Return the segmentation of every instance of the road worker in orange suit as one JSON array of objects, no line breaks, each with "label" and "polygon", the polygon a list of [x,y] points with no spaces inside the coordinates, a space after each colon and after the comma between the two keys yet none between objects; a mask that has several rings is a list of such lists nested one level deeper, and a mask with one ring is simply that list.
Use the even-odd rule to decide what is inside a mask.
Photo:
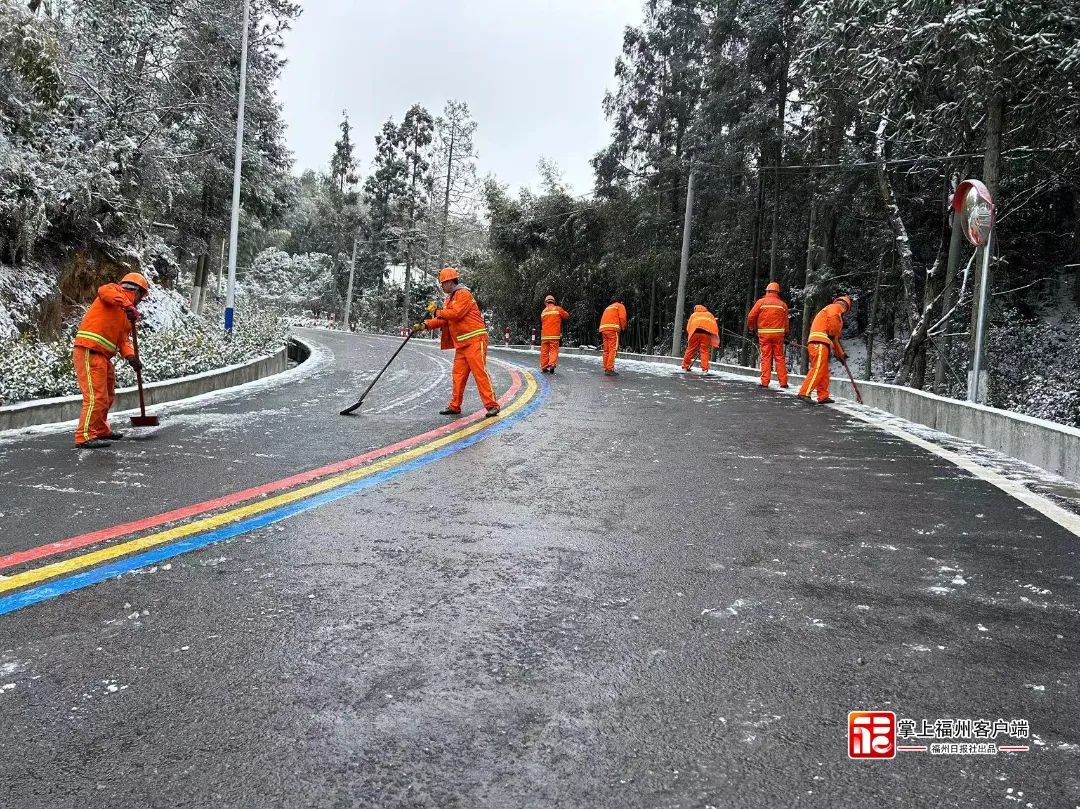
[{"label": "road worker in orange suit", "polygon": [[441,270],[438,278],[443,291],[447,296],[441,309],[432,303],[427,307],[431,318],[415,325],[414,330],[441,330],[441,346],[443,350],[455,349],[452,371],[452,394],[448,406],[440,415],[460,415],[467,381],[470,374],[474,377],[487,417],[495,417],[500,411],[486,367],[488,336],[486,324],[471,291],[460,283],[460,277],[456,269],[448,267]]},{"label": "road worker in orange suit", "polygon": [[683,359],[682,371],[690,372],[695,353],[700,354],[700,362],[703,374],[708,374],[711,349],[719,347],[720,342],[719,333],[719,326],[715,317],[702,305],[697,305],[687,322],[688,346]]},{"label": "road worker in orange suit", "polygon": [[545,299],[545,307],[541,313],[541,340],[540,367],[542,372],[554,374],[557,362],[561,340],[563,323],[571,316],[566,310],[556,304],[554,296],[548,295]]},{"label": "road worker in orange suit", "polygon": [[74,341],[73,362],[83,401],[75,436],[76,445],[84,450],[111,446],[112,441],[122,438],[123,434],[112,429],[106,418],[115,398],[115,371],[112,359],[119,352],[135,371],[141,370],[141,364],[131,345],[130,332],[140,317],[137,306],[149,292],[149,285],[145,277],[137,272],[129,272],[117,283],[105,284],[99,288],[97,296],[81,322]]},{"label": "road worker in orange suit", "polygon": [[755,302],[747,317],[747,329],[751,334],[757,332],[761,361],[761,371],[760,386],[769,387],[773,364],[775,363],[780,388],[788,388],[788,378],[784,352],[784,344],[790,330],[790,323],[788,306],[780,297],[780,283],[770,282],[766,288],[766,294]]},{"label": "road worker in orange suit", "polygon": [[834,352],[839,359],[846,360],[846,354],[840,342],[843,325],[843,316],[851,310],[852,300],[848,295],[841,295],[821,310],[813,319],[808,340],[809,369],[799,393],[799,397],[807,401],[811,401],[810,392],[816,390],[818,403],[825,404],[835,401],[829,396],[830,374],[830,351]]},{"label": "road worker in orange suit", "polygon": [[618,374],[614,369],[615,361],[619,346],[619,334],[628,327],[628,315],[621,296],[612,296],[609,306],[603,312],[599,329],[602,338],[603,348],[603,367],[605,375],[613,376]]}]

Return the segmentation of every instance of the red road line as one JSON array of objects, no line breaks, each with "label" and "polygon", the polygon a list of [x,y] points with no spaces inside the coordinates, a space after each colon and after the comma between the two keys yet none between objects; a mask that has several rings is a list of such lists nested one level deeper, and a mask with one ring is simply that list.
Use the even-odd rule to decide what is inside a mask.
[{"label": "red road line", "polygon": [[[468,416],[457,419],[443,426],[361,455],[265,484],[240,491],[218,498],[182,507],[154,516],[91,532],[0,557],[0,570],[119,537],[235,504],[332,474],[354,468],[394,453],[428,441],[457,430],[484,417],[482,410]],[[522,377],[516,370],[510,369],[513,384],[499,400],[500,405],[504,406],[511,402],[522,387]]]}]

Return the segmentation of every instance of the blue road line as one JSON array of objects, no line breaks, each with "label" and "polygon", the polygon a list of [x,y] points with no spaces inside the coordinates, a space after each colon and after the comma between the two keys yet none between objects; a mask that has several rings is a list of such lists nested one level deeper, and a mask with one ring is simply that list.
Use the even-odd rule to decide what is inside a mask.
[{"label": "blue road line", "polygon": [[116,577],[133,571],[282,521],[294,516],[376,486],[449,456],[508,429],[535,411],[547,397],[549,390],[547,379],[538,379],[538,392],[535,398],[517,413],[461,440],[399,466],[232,524],[105,565],[34,587],[0,599],[0,616]]}]

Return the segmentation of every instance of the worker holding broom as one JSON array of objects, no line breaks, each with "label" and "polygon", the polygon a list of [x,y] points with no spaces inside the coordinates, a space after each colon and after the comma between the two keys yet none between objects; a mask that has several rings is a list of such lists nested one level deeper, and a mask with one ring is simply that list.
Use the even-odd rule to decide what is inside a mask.
[{"label": "worker holding broom", "polygon": [[413,329],[441,330],[441,349],[455,349],[452,371],[452,393],[448,406],[439,415],[460,415],[467,381],[470,374],[474,377],[487,417],[495,417],[500,411],[486,367],[488,332],[481,312],[470,290],[460,283],[460,277],[456,269],[447,267],[440,271],[438,279],[443,291],[447,296],[441,309],[433,303],[428,305],[429,319],[417,324]]},{"label": "worker holding broom", "polygon": [[566,310],[556,304],[555,296],[549,295],[545,297],[545,307],[541,313],[541,343],[540,362],[541,372],[555,374],[561,340],[563,323],[571,316]]},{"label": "worker holding broom", "polygon": [[122,438],[122,433],[113,431],[106,417],[115,397],[115,371],[112,359],[119,352],[136,372],[141,372],[141,363],[131,343],[130,334],[140,316],[136,306],[149,294],[149,285],[145,277],[137,272],[129,272],[117,283],[105,284],[99,288],[97,296],[81,322],[74,341],[73,362],[83,401],[75,436],[76,445],[84,450],[109,447],[112,441]]},{"label": "worker holding broom", "polygon": [[817,313],[812,323],[808,341],[809,369],[798,395],[802,400],[811,401],[810,392],[817,390],[817,403],[826,404],[834,401],[830,396],[830,351],[834,352],[842,362],[846,360],[846,354],[840,342],[843,325],[843,316],[851,310],[852,300],[848,295],[841,295]]}]

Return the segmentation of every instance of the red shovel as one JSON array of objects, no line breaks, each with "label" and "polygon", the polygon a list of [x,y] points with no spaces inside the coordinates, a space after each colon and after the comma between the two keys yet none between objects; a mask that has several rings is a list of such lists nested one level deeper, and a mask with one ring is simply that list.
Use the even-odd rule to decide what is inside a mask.
[{"label": "red shovel", "polygon": [[[133,427],[151,427],[160,425],[158,416],[147,416],[144,397],[144,390],[141,370],[141,366],[136,372],[141,415],[137,416],[132,416],[130,420]],[[135,358],[139,359],[139,354],[137,336],[137,327],[132,323],[131,336]]]}]

